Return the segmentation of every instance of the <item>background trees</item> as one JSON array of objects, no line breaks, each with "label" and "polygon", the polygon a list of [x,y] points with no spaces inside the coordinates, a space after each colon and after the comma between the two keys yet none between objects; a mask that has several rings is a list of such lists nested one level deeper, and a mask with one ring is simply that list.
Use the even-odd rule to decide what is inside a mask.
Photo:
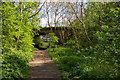
[{"label": "background trees", "polygon": [[[3,33],[2,37],[3,45],[2,49],[3,63],[3,78],[8,79],[23,78],[27,78],[28,72],[28,62],[31,58],[33,53],[32,54],[33,44],[33,37],[40,28],[39,22],[41,18],[42,18],[46,19],[48,28],[49,27],[64,27],[60,30],[62,31],[66,27],[72,28],[68,35],[66,43],[64,40],[66,37],[65,38],[65,33],[60,32],[64,47],[63,45],[56,48],[50,48],[48,49],[49,53],[53,60],[57,63],[59,68],[62,72],[62,76],[63,80],[74,80],[88,78],[119,78],[120,72],[119,68],[120,64],[119,65],[120,59],[119,61],[120,49],[120,41],[119,43],[120,37],[119,33],[120,29],[119,23],[120,15],[119,17],[120,6],[118,2],[114,3],[110,2],[111,3],[85,3],[81,2],[72,3],[68,2],[58,3],[43,3],[29,2],[25,3],[3,2],[2,9],[2,26]],[[50,37],[51,35],[51,43],[55,43],[58,42],[58,38],[53,34],[49,34]],[[41,12],[42,16],[38,13]]]},{"label": "background trees", "polygon": [[71,10],[75,16],[74,20],[72,21],[68,19],[69,23],[70,23],[69,27],[72,27],[74,32],[73,33],[72,32],[73,36],[69,36],[69,38],[67,42],[66,41],[66,46],[64,47],[55,48],[53,53],[52,49],[48,49],[49,53],[54,61],[58,64],[59,69],[62,70],[62,79],[65,80],[76,80],[90,78],[90,79],[93,78],[97,79],[100,78],[110,79],[112,78],[116,79],[120,77],[119,75],[120,69],[119,65],[120,59],[119,61],[120,50],[120,46],[119,38],[120,40],[119,29],[120,27],[118,22],[120,17],[118,14],[120,10],[119,5],[120,7],[119,3],[111,3],[113,2],[107,3],[96,3],[92,2],[94,3],[86,3],[88,4],[81,3],[79,4],[80,8],[79,9],[83,11],[78,11],[78,14],[75,7],[75,3],[69,3],[69,5],[71,8]]}]

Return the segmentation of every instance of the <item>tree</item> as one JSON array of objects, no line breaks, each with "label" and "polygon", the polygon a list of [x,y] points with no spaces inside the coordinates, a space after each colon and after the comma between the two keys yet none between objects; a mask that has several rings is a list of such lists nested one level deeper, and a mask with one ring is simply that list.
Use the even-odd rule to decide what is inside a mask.
[{"label": "tree", "polygon": [[21,2],[17,3],[11,2],[2,2],[2,32],[3,30],[2,40],[3,46],[2,45],[3,66],[3,70],[2,71],[4,80],[5,79],[11,79],[11,80],[15,78],[26,78],[28,74],[29,67],[28,63],[30,59],[31,59],[33,54],[32,50],[33,46],[33,37],[36,29],[38,30],[40,29],[38,21],[39,19],[39,18],[35,16],[38,14],[41,9],[42,8],[38,9],[39,3],[33,2],[27,2],[23,3]]}]

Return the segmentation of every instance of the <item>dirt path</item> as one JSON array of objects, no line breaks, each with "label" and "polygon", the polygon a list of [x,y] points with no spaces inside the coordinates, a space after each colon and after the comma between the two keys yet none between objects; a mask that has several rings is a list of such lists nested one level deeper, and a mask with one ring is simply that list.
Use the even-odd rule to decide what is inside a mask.
[{"label": "dirt path", "polygon": [[31,75],[30,80],[60,80],[59,73],[59,71],[57,70],[55,65],[49,56],[48,57],[47,51],[43,50],[35,50],[34,53],[35,51],[34,60],[30,62],[31,68],[30,73],[31,71]]}]

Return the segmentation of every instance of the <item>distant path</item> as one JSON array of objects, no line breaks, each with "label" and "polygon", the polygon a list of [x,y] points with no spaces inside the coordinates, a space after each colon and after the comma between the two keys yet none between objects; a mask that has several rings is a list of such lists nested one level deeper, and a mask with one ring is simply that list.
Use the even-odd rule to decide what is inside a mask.
[{"label": "distant path", "polygon": [[31,75],[30,80],[60,80],[59,73],[59,71],[57,70],[55,65],[49,56],[48,57],[47,51],[43,50],[34,50],[35,54],[34,56],[34,60],[30,62],[31,68],[30,73],[31,71]]}]

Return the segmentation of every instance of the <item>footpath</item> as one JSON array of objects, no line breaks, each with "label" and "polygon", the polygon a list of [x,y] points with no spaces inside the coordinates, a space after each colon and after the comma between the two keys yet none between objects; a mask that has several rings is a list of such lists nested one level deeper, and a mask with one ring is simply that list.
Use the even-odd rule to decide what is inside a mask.
[{"label": "footpath", "polygon": [[59,71],[56,67],[54,63],[49,56],[47,52],[48,51],[42,50],[34,50],[35,54],[34,53],[34,58],[30,63],[31,66],[30,71],[31,75],[30,73],[30,79],[28,80],[61,80],[59,75]]}]

